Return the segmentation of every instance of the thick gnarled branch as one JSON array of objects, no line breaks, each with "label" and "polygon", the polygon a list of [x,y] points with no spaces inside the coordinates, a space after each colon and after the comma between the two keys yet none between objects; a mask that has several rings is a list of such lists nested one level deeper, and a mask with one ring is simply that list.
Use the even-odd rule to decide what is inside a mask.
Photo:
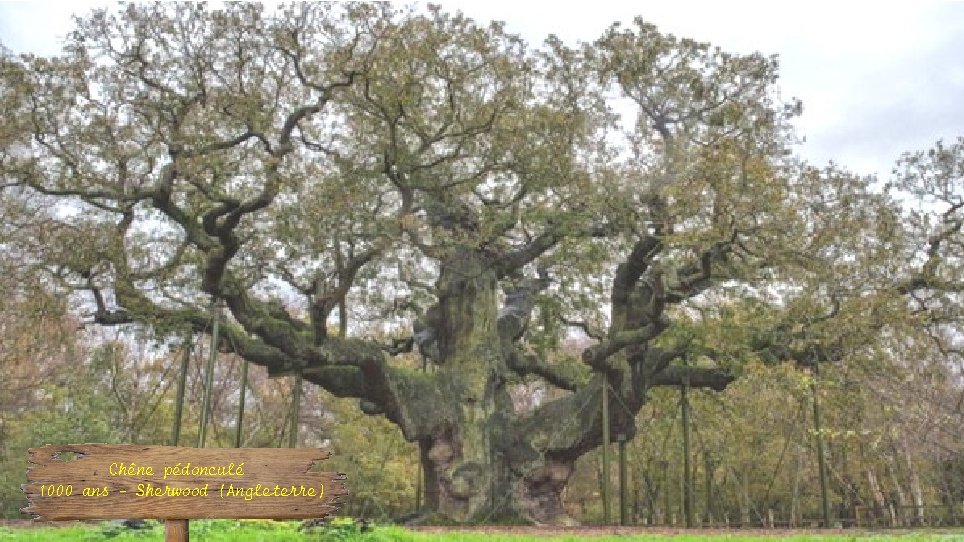
[{"label": "thick gnarled branch", "polygon": [[557,388],[569,391],[577,391],[588,379],[588,372],[580,371],[585,365],[573,365],[567,369],[562,366],[550,364],[536,354],[521,352],[513,349],[508,356],[508,368],[521,376],[535,375],[542,378]]},{"label": "thick gnarled branch", "polygon": [[681,386],[685,385],[695,388],[707,388],[722,392],[735,378],[731,373],[724,369],[716,368],[674,366],[666,368],[655,375],[650,384],[654,386]]}]

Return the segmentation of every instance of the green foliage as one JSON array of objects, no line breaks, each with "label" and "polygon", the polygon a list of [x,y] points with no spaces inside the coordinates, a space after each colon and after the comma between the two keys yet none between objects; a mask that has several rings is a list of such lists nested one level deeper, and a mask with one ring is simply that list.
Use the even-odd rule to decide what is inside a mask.
[{"label": "green foliage", "polygon": [[321,402],[328,413],[327,421],[319,429],[325,437],[333,455],[323,466],[325,470],[349,473],[348,484],[351,492],[340,508],[339,513],[362,518],[389,521],[411,511],[414,507],[415,486],[417,477],[418,456],[414,445],[406,442],[384,417],[368,416],[359,411],[357,400],[333,398],[329,393],[320,392]]}]

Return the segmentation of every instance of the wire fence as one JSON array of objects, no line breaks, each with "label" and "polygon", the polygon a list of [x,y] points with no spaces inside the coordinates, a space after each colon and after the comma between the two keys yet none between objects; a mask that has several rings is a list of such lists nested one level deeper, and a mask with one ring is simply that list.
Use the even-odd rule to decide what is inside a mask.
[{"label": "wire fence", "polygon": [[[836,528],[851,528],[874,529],[964,527],[964,502],[956,505],[937,505],[905,506],[889,505],[885,507],[863,506],[856,506],[851,517],[833,517],[830,526]],[[694,519],[694,528],[713,528],[792,529],[815,529],[822,526],[822,518],[818,516],[802,515],[793,515],[785,511],[774,509],[768,509],[761,514],[741,513],[724,513],[717,516],[709,516],[704,513],[696,513]],[[632,514],[630,524],[638,526],[681,527],[685,524],[682,514],[676,511],[667,513],[660,511],[654,515],[642,514]]]}]

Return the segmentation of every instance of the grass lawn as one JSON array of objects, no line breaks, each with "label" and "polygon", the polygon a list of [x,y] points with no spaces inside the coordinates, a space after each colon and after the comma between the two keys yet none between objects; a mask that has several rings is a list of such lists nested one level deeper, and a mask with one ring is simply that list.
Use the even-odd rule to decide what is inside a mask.
[{"label": "grass lawn", "polygon": [[[191,521],[190,535],[193,542],[316,541],[375,542],[521,542],[536,540],[550,542],[573,542],[590,538],[583,534],[561,534],[546,536],[534,536],[530,534],[517,534],[470,532],[415,532],[396,527],[380,527],[365,533],[359,533],[350,525],[336,526],[307,533],[298,532],[299,522],[217,520],[207,521]],[[893,534],[854,533],[840,534],[778,534],[766,535],[731,532],[716,534],[696,532],[672,535],[664,534],[627,534],[596,536],[590,537],[593,542],[691,542],[706,540],[725,542],[758,542],[777,541],[800,542],[919,542],[929,541],[950,542],[964,542],[964,530],[927,533],[922,531]],[[161,542],[164,538],[163,524],[152,522],[150,528],[139,530],[129,530],[105,521],[101,526],[74,524],[63,527],[0,527],[0,542],[82,542],[86,541],[139,542]]]}]

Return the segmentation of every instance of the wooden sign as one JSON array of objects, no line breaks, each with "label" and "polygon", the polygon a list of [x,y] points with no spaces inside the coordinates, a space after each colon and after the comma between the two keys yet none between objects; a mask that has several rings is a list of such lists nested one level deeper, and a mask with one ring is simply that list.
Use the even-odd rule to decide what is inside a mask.
[{"label": "wooden sign", "polygon": [[31,467],[27,473],[28,483],[22,486],[31,504],[22,510],[40,520],[120,519],[124,518],[180,520],[206,518],[239,519],[275,519],[322,518],[335,511],[340,497],[348,494],[342,473],[310,471],[314,463],[329,458],[330,452],[318,449],[264,449],[260,448],[206,449],[160,446],[84,444],[80,445],[53,445],[29,449]]}]

